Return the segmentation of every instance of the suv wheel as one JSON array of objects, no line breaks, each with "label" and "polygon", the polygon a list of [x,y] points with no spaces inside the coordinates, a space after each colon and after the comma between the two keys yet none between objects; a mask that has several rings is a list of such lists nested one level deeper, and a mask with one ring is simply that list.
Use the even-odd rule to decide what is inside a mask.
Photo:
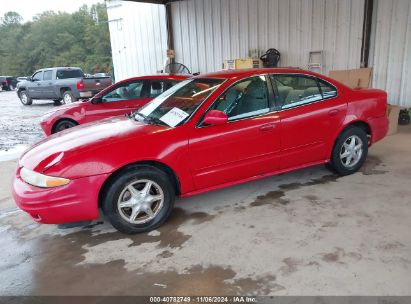
[{"label": "suv wheel", "polygon": [[19,94],[19,96],[20,100],[23,105],[31,105],[33,100],[32,100],[31,96],[30,98],[29,96],[25,90],[22,90]]},{"label": "suv wheel", "polygon": [[175,191],[167,174],[157,168],[149,166],[134,166],[128,168],[118,175],[104,194],[102,208],[104,213],[108,218],[111,224],[119,231],[128,234],[133,234],[150,231],[157,228],[166,221],[172,210],[175,198]]}]

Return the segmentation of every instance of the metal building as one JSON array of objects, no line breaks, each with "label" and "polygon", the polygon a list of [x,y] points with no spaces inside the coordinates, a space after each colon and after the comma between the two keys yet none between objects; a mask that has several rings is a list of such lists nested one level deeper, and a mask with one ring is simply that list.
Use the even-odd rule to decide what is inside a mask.
[{"label": "metal building", "polygon": [[[389,103],[411,107],[411,86],[406,84],[411,72],[411,0],[187,0],[171,2],[167,4],[170,15],[173,43],[177,62],[181,62],[188,66],[191,71],[203,73],[221,69],[224,60],[243,57],[272,48],[278,49],[282,55],[280,66],[307,67],[309,50],[323,50],[325,55],[323,73],[327,75],[330,70],[356,68],[360,67],[364,48],[365,3],[373,2],[371,26],[371,34],[368,63],[373,69],[373,86],[389,91]],[[166,5],[161,5],[110,0],[107,4],[116,80],[136,75],[155,73],[162,69],[166,58],[167,40]]]}]

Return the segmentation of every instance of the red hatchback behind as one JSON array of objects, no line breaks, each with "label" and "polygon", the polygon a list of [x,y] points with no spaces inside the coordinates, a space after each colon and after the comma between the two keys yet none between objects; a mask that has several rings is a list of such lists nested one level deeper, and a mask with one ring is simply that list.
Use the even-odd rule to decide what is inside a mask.
[{"label": "red hatchback behind", "polygon": [[19,207],[30,214],[36,221],[44,223],[61,223],[97,219],[99,206],[115,228],[126,233],[136,233],[155,229],[167,219],[173,207],[175,196],[184,197],[289,171],[325,163],[337,174],[348,175],[356,172],[366,160],[368,147],[386,135],[388,126],[386,114],[387,92],[374,89],[353,90],[329,78],[307,71],[292,69],[258,69],[221,72],[198,76],[179,83],[146,105],[129,117],[118,117],[60,132],[40,142],[24,153],[19,162],[13,184],[13,195]]},{"label": "red hatchback behind", "polygon": [[81,124],[116,116],[121,115],[135,111],[177,83],[188,78],[188,76],[180,75],[171,75],[164,74],[158,75],[136,77],[121,81],[105,89],[89,100],[74,103],[62,106],[45,114],[42,118],[40,124],[43,130],[47,136],[75,126]]}]

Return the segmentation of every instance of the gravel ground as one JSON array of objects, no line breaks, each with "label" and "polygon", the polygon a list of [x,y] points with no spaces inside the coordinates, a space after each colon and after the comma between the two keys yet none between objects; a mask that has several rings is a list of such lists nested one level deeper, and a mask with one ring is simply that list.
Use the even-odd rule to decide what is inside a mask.
[{"label": "gravel ground", "polygon": [[20,150],[25,147],[29,146],[41,140],[44,136],[43,132],[39,124],[42,115],[54,107],[53,101],[35,100],[31,106],[23,106],[20,101],[15,91],[0,91],[0,151],[8,151],[19,148]]}]

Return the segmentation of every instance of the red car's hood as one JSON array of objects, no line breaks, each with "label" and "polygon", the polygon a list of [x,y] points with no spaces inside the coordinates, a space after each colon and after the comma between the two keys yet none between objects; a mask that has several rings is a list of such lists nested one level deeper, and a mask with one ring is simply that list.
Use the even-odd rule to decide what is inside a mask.
[{"label": "red car's hood", "polygon": [[64,112],[71,109],[75,109],[84,107],[88,101],[88,100],[84,101],[80,101],[68,104],[65,104],[57,107],[45,113],[44,115],[53,114],[57,112]]},{"label": "red car's hood", "polygon": [[107,144],[114,144],[129,137],[132,132],[132,137],[143,136],[165,128],[164,126],[145,124],[126,117],[116,117],[107,119],[92,123],[82,125],[55,134],[39,142],[26,151],[21,158],[19,164],[23,166],[38,172],[42,172],[51,167],[56,158],[66,158],[75,153],[82,153]]}]

